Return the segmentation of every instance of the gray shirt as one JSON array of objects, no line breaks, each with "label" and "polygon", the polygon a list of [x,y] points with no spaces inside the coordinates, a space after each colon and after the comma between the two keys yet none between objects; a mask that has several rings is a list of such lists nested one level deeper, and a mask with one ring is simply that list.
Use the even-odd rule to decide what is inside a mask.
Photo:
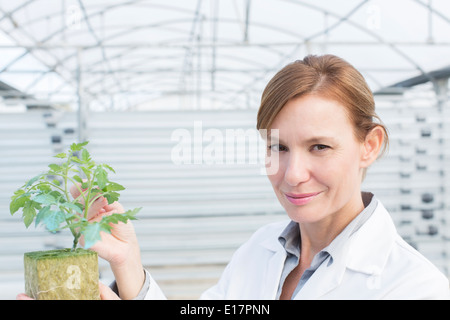
[{"label": "gray shirt", "polygon": [[[305,270],[294,291],[292,297],[294,297],[301,289],[308,280],[325,260],[329,257],[328,264],[331,265],[333,261],[336,250],[341,245],[366,222],[375,210],[378,202],[372,193],[367,193],[363,192],[362,196],[365,209],[348,224],[344,229],[328,246],[324,248],[318,253],[314,257],[309,268]],[[279,299],[281,294],[284,283],[287,277],[298,264],[299,263],[301,242],[300,229],[298,223],[291,221],[286,227],[280,235],[278,239],[280,243],[284,248],[287,255],[281,277],[276,298]]]}]

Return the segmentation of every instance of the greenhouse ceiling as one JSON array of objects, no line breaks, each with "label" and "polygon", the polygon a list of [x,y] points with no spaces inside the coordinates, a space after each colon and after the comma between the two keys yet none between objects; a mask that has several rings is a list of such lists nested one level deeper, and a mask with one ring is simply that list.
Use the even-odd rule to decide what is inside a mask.
[{"label": "greenhouse ceiling", "polygon": [[224,109],[257,108],[263,88],[272,75],[286,64],[309,54],[332,53],[345,58],[362,72],[375,92],[416,77],[432,80],[439,70],[447,70],[450,65],[450,0],[190,0],[0,0],[0,92],[3,97],[1,104],[13,106],[18,104],[76,109],[80,105],[88,106],[91,110],[194,109]]}]

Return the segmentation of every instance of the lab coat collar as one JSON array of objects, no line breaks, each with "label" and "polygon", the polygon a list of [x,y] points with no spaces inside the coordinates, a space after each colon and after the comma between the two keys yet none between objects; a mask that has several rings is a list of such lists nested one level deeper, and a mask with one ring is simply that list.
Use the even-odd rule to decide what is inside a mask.
[{"label": "lab coat collar", "polygon": [[395,240],[396,230],[391,218],[386,210],[379,201],[377,207],[371,216],[358,231],[352,234],[345,244],[338,251],[334,258],[333,263],[329,264],[328,262],[331,257],[328,257],[305,284],[295,297],[295,299],[316,299],[322,297],[335,288],[342,282],[345,273],[347,269],[357,272],[363,273],[369,276],[376,276],[380,275],[385,266]]},{"label": "lab coat collar", "polygon": [[278,241],[278,237],[291,221],[287,220],[279,223],[278,224],[271,236],[266,237],[260,244],[262,246],[266,249],[273,252],[277,252],[283,250],[284,252],[284,249],[280,242]]},{"label": "lab coat collar", "polygon": [[388,259],[391,249],[394,244],[396,233],[395,226],[386,210],[379,201],[376,210],[360,229],[351,236],[345,245],[340,248],[339,254],[334,260],[332,264],[328,264],[326,259],[295,297],[295,299],[318,299],[337,287],[342,281],[345,273],[347,269],[357,272],[363,273],[369,276],[379,276],[384,268]]},{"label": "lab coat collar", "polygon": [[384,268],[388,259],[392,247],[393,247],[397,233],[395,226],[388,212],[379,201],[376,210],[372,216],[350,239],[349,244],[349,248],[347,254],[347,268],[370,275],[379,275]]}]

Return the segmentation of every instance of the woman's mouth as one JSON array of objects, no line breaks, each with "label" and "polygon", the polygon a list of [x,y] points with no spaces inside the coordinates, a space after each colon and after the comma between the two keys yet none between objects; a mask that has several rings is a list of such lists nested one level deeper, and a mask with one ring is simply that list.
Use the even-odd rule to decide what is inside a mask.
[{"label": "woman's mouth", "polygon": [[310,202],[318,195],[323,192],[316,192],[312,193],[305,193],[301,194],[289,193],[285,193],[286,199],[293,204],[299,206],[304,205]]}]

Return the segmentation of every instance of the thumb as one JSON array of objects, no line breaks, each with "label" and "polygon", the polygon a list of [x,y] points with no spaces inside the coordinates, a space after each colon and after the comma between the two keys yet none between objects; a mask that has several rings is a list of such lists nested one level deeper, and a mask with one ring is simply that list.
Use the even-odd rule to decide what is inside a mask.
[{"label": "thumb", "polygon": [[110,287],[107,286],[100,282],[99,281],[99,286],[100,296],[101,300],[120,300],[116,293],[113,292]]}]

